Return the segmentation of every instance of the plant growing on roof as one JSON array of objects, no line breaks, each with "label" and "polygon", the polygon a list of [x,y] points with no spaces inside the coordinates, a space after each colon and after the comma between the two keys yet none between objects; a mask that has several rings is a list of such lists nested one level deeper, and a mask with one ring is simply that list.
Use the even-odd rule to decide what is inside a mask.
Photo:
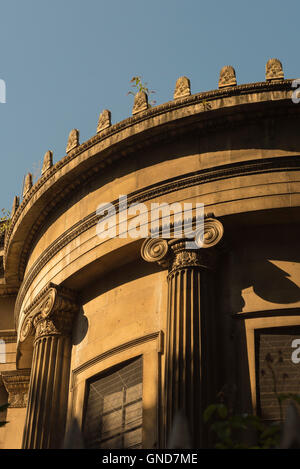
[{"label": "plant growing on roof", "polygon": [[[140,76],[135,76],[130,80],[131,86],[131,87],[135,88],[135,92],[130,90],[127,94],[127,95],[131,95],[135,96],[136,94],[137,93],[142,91],[143,92],[147,94],[147,95],[149,99],[150,94],[152,94],[157,93],[153,90],[149,90],[149,89],[146,82],[144,84],[142,81],[142,77]],[[152,100],[148,102],[150,107],[156,104],[156,100]]]},{"label": "plant growing on roof", "polygon": [[3,208],[2,208],[0,212],[1,216],[0,217],[0,236],[7,230],[10,224],[10,212],[7,210]]}]

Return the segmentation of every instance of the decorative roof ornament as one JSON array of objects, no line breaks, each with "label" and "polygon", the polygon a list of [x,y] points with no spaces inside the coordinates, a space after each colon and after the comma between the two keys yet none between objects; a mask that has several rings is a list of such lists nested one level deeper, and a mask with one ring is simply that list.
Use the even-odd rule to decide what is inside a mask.
[{"label": "decorative roof ornament", "polygon": [[265,74],[266,81],[280,80],[284,79],[284,74],[282,64],[279,59],[274,58],[270,59],[269,59],[266,65],[266,76]]},{"label": "decorative roof ornament", "polygon": [[47,171],[53,166],[53,152],[49,150],[45,153],[43,163],[43,165],[41,173],[42,175]]},{"label": "decorative roof ornament", "polygon": [[102,131],[111,126],[111,113],[109,110],[105,109],[101,112],[101,113],[99,117],[97,128],[97,133],[98,133]]},{"label": "decorative roof ornament", "polygon": [[29,192],[33,185],[32,178],[32,174],[30,173],[28,173],[25,178],[24,186],[23,191],[23,198],[25,197],[28,192]]},{"label": "decorative roof ornament", "polygon": [[134,104],[132,112],[133,116],[134,115],[148,109],[149,107],[148,101],[148,97],[147,93],[143,91],[140,91],[136,93],[134,100]]},{"label": "decorative roof ornament", "polygon": [[232,86],[236,86],[237,84],[235,69],[231,66],[225,66],[221,69],[219,79],[219,88],[227,87]]},{"label": "decorative roof ornament", "polygon": [[79,130],[77,129],[72,129],[70,133],[69,134],[68,141],[66,149],[66,153],[68,153],[79,145]]},{"label": "decorative roof ornament", "polygon": [[178,78],[176,82],[174,94],[174,99],[183,98],[191,95],[190,85],[190,81],[187,77],[183,76],[179,78]]},{"label": "decorative roof ornament", "polygon": [[15,196],[14,198],[11,214],[11,218],[13,217],[17,210],[19,206],[20,200],[18,196]]}]

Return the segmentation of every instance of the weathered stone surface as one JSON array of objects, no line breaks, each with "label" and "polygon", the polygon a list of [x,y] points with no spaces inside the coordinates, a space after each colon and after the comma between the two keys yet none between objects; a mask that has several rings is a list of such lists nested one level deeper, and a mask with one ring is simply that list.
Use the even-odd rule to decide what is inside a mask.
[{"label": "weathered stone surface", "polygon": [[20,200],[18,196],[15,196],[14,199],[11,213],[11,217],[13,217],[13,216],[17,210],[19,206]]},{"label": "weathered stone surface", "polygon": [[79,130],[77,129],[72,129],[70,132],[66,149],[66,153],[68,153],[78,146],[79,146]]},{"label": "weathered stone surface", "polygon": [[[242,412],[254,407],[259,399],[256,363],[256,329],[300,327],[299,316],[300,300],[299,292],[300,264],[298,255],[300,202],[299,167],[300,141],[299,136],[300,106],[293,105],[291,81],[280,80],[235,86],[229,86],[169,102],[139,113],[97,134],[63,157],[37,181],[20,205],[6,234],[0,255],[4,260],[5,276],[0,277],[0,334],[12,358],[10,363],[0,363],[0,372],[30,366],[33,378],[32,397],[28,401],[29,416],[25,424],[24,408],[8,408],[9,427],[0,430],[0,446],[20,445],[20,432],[26,429],[25,446],[53,444],[58,432],[56,423],[67,417],[67,429],[74,416],[84,428],[86,383],[135,357],[143,356],[143,445],[149,449],[166,445],[157,430],[167,422],[171,429],[174,410],[185,406],[195,430],[202,406],[210,396],[216,396],[226,381],[239,389],[234,398]],[[151,243],[127,236],[124,220],[117,218],[115,224],[118,237],[102,240],[96,235],[100,215],[95,212],[100,203],[111,203],[118,215],[123,213],[119,201],[120,194],[127,194],[128,205],[141,204],[150,210],[152,203],[204,203],[206,217],[204,232],[198,233],[201,249],[186,250],[181,239],[151,239]],[[69,289],[78,293],[78,310],[73,312]],[[7,334],[16,328],[17,343],[7,342]],[[159,214],[159,231],[165,225],[165,217]],[[189,220],[194,227],[195,213],[193,209]],[[54,292],[49,292],[49,282],[54,282]],[[175,226],[174,214],[170,213],[171,225]],[[128,223],[135,219],[132,211]]]},{"label": "weathered stone surface", "polygon": [[149,105],[148,104],[148,96],[144,91],[140,91],[135,95],[134,99],[134,103],[132,113],[134,115],[139,113],[143,111],[148,109]]},{"label": "weathered stone surface", "polygon": [[102,111],[99,117],[97,129],[97,133],[98,133],[106,129],[111,126],[111,112],[108,110],[106,109]]},{"label": "weathered stone surface", "polygon": [[4,384],[8,393],[8,402],[11,408],[26,408],[28,396],[29,383],[30,377],[30,369],[25,370],[4,371],[1,373]]},{"label": "weathered stone surface", "polygon": [[23,198],[25,197],[28,192],[29,192],[32,187],[33,183],[32,178],[32,174],[30,173],[28,173],[25,178],[24,182],[23,193]]},{"label": "weathered stone surface", "polygon": [[274,58],[270,59],[269,59],[266,65],[266,80],[269,81],[280,80],[284,79],[284,74],[282,64],[278,59]]},{"label": "weathered stone surface", "polygon": [[187,97],[187,96],[191,95],[190,82],[190,81],[187,77],[183,76],[177,79],[174,94],[174,99]]},{"label": "weathered stone surface", "polygon": [[221,69],[220,73],[219,82],[219,88],[234,86],[237,84],[236,77],[235,69],[231,66],[225,66]]},{"label": "weathered stone surface", "polygon": [[49,150],[45,153],[45,155],[44,156],[42,170],[42,175],[48,171],[53,165],[53,152]]}]

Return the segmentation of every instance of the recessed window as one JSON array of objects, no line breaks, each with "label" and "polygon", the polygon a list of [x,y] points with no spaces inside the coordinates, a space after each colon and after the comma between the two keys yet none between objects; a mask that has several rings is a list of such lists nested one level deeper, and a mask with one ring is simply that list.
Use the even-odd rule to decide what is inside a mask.
[{"label": "recessed window", "polygon": [[129,448],[136,449],[142,447],[142,377],[143,367],[142,356],[112,369],[107,373],[101,375],[89,381],[87,387],[86,406],[86,410],[84,422],[84,434],[87,448],[107,448],[111,449],[120,448]]},{"label": "recessed window", "polygon": [[281,327],[283,328],[260,329],[255,332],[256,372],[256,381],[258,412],[263,419],[277,421],[284,417],[284,412],[287,402],[280,406],[278,400],[278,396],[283,393],[300,394],[300,327]]}]

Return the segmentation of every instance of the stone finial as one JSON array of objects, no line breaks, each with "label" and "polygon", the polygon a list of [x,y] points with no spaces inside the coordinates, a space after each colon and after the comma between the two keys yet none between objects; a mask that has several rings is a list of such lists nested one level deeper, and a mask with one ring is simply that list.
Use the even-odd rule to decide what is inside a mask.
[{"label": "stone finial", "polygon": [[174,99],[181,98],[192,95],[191,94],[190,85],[190,81],[187,77],[183,76],[179,78],[178,78],[176,82],[174,94]]},{"label": "stone finial", "polygon": [[19,200],[20,200],[18,196],[15,196],[14,198],[11,214],[11,218],[13,217],[17,210],[19,206]]},{"label": "stone finial", "polygon": [[219,88],[227,87],[231,86],[235,86],[237,85],[235,69],[231,66],[225,66],[221,69],[220,73],[219,82]]},{"label": "stone finial", "polygon": [[284,74],[282,64],[278,59],[274,58],[270,59],[269,59],[266,65],[266,73],[265,77],[267,81],[279,80],[284,79]]},{"label": "stone finial", "polygon": [[111,113],[109,110],[105,109],[104,109],[100,115],[99,118],[97,128],[97,133],[98,133],[102,131],[111,126]]},{"label": "stone finial", "polygon": [[134,115],[148,109],[149,107],[147,94],[143,91],[139,91],[135,96],[134,100],[134,104],[132,112],[133,116]]},{"label": "stone finial", "polygon": [[66,149],[66,153],[68,153],[79,145],[79,130],[77,129],[72,129],[70,133],[69,134],[68,141]]},{"label": "stone finial", "polygon": [[43,175],[49,169],[53,166],[53,152],[49,150],[49,151],[46,152],[44,156],[43,165],[41,174]]},{"label": "stone finial", "polygon": [[24,186],[23,191],[23,199],[25,196],[29,191],[32,187],[33,184],[32,179],[32,174],[30,173],[28,173],[25,178]]}]

